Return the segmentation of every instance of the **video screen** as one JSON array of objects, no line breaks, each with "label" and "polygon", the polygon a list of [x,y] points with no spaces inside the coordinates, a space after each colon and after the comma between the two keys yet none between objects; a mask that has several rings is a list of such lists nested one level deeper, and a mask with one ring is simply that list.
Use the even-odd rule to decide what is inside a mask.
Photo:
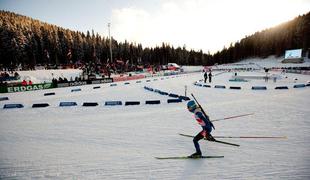
[{"label": "video screen", "polygon": [[296,49],[292,50],[286,50],[285,55],[285,59],[290,59],[301,58],[302,53],[302,49]]}]

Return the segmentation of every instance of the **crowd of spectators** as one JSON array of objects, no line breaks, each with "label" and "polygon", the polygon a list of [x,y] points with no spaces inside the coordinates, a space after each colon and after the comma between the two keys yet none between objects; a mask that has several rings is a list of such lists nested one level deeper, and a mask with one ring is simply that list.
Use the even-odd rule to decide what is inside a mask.
[{"label": "crowd of spectators", "polygon": [[[24,70],[33,70],[56,69],[81,69],[83,72],[80,77],[71,78],[70,81],[80,81],[98,77],[105,78],[111,78],[111,74],[118,75],[122,75],[128,72],[140,72],[147,71],[152,73],[160,71],[165,69],[160,65],[143,64],[141,60],[136,63],[138,64],[130,64],[129,60],[115,59],[113,62],[109,61],[103,63],[98,60],[96,61],[92,61],[88,62],[78,61],[74,63],[72,61],[67,64],[58,65],[54,64],[46,64],[42,65],[38,64],[36,66],[24,65],[21,64],[7,68],[0,64],[1,73],[0,78],[1,86],[6,85],[30,85],[33,83],[25,80],[22,81],[18,73],[13,71]],[[58,79],[54,78],[52,79],[52,83],[64,83],[69,82],[67,78],[59,77]],[[19,82],[7,82],[11,80],[19,80]]]},{"label": "crowd of spectators", "polygon": [[9,81],[19,80],[20,79],[20,75],[16,72],[11,71],[9,74],[7,71],[3,71],[5,72],[1,72],[0,75],[0,86],[4,86],[5,87],[7,86]]},{"label": "crowd of spectators", "polygon": [[28,81],[28,82],[25,80],[24,79],[21,83],[22,86],[31,85],[33,84],[31,80]]},{"label": "crowd of spectators", "polygon": [[[54,78],[52,79],[52,83],[55,87],[58,83],[65,83],[69,82],[67,78],[63,77],[65,78],[60,77],[57,79],[58,78]],[[75,81],[78,81],[82,79],[77,77],[76,76]],[[71,81],[73,81],[72,77],[70,80]]]},{"label": "crowd of spectators", "polygon": [[0,74],[0,81],[7,81],[16,80],[20,79],[20,75],[16,72],[11,72],[9,73],[6,71],[2,72]]}]

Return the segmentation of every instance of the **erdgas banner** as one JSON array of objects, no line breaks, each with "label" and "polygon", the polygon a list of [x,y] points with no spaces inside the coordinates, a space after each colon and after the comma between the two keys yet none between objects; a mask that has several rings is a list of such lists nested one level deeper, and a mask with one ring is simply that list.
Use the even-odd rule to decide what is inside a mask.
[{"label": "erdgas banner", "polygon": [[52,83],[45,83],[43,84],[37,84],[22,86],[22,85],[10,87],[7,87],[7,92],[11,93],[12,92],[19,92],[30,91],[37,90],[48,89],[52,88]]}]

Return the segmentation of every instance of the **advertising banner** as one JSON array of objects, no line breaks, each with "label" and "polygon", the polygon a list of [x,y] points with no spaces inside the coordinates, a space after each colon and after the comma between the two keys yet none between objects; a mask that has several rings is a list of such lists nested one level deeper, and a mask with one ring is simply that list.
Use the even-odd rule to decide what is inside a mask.
[{"label": "advertising banner", "polygon": [[145,78],[145,75],[135,75],[131,76],[127,76],[119,77],[115,77],[113,78],[113,82],[123,81],[134,80]]},{"label": "advertising banner", "polygon": [[38,84],[28,85],[24,86],[20,85],[9,87],[7,87],[7,92],[11,93],[14,92],[22,92],[29,91],[40,90],[53,88],[52,83],[45,83],[43,84]]},{"label": "advertising banner", "polygon": [[105,78],[103,79],[99,79],[93,80],[92,79],[91,84],[97,84],[108,83],[112,83],[113,81],[113,79],[111,78]]},{"label": "advertising banner", "polygon": [[57,87],[63,87],[78,86],[85,85],[88,83],[85,81],[70,81],[72,82],[62,83],[57,83]]}]

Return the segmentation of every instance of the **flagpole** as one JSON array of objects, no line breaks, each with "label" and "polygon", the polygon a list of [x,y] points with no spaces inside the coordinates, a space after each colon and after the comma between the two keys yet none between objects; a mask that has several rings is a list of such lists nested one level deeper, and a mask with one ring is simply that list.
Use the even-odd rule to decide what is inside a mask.
[{"label": "flagpole", "polygon": [[110,61],[112,64],[113,59],[112,58],[112,43],[110,33],[110,29],[111,23],[108,23],[109,37],[110,53],[110,59],[111,57]]}]

